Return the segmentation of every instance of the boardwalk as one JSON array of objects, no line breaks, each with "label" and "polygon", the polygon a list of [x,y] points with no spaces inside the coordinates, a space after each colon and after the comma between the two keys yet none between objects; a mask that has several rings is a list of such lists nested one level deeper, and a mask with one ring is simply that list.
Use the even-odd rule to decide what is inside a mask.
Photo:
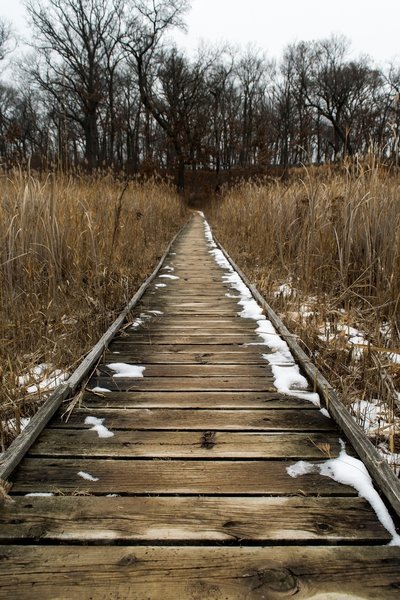
[{"label": "boardwalk", "polygon": [[[223,278],[224,272],[211,254],[200,215],[196,215],[175,243],[157,279],[149,287],[129,325],[115,337],[88,384],[81,403],[66,422],[58,412],[11,477],[13,502],[1,509],[0,597],[19,599],[91,598],[172,600],[273,599],[295,597],[299,599],[398,599],[400,592],[400,548],[388,546],[391,534],[382,526],[367,502],[351,487],[315,472],[293,479],[286,468],[300,460],[319,462],[339,456],[341,435],[335,424],[304,396],[278,394],[269,361],[261,356],[271,351],[261,344],[254,319],[241,317],[235,290]],[[115,364],[145,366],[144,377],[124,376]]]}]

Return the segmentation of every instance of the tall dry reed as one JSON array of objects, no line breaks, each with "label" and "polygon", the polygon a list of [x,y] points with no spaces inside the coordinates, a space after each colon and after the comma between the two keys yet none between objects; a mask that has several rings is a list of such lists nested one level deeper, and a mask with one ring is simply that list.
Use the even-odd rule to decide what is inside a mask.
[{"label": "tall dry reed", "polygon": [[153,180],[143,183],[117,181],[111,176],[102,175],[75,177],[58,175],[36,176],[20,171],[0,176],[0,365],[1,388],[0,415],[5,418],[30,412],[33,399],[25,396],[15,379],[36,363],[48,363],[63,369],[70,369],[94,343],[136,290],[162,254],[168,242],[187,217],[180,199],[167,184]]},{"label": "tall dry reed", "polygon": [[210,216],[217,233],[226,245],[264,289],[271,290],[276,282],[287,281],[290,277],[305,294],[331,294],[344,304],[351,302],[378,312],[381,317],[391,321],[395,330],[398,325],[400,290],[400,176],[385,175],[379,169],[369,170],[355,176],[346,171],[341,174],[324,170],[325,178],[318,169],[305,170],[288,184],[277,181],[246,183],[228,191],[219,204],[215,204]]},{"label": "tall dry reed", "polygon": [[[380,167],[366,168],[331,169],[327,168],[299,169],[292,173],[289,181],[268,180],[242,184],[225,192],[221,199],[215,202],[207,214],[218,237],[231,255],[258,286],[292,331],[298,334],[304,347],[332,383],[337,387],[348,404],[360,399],[384,399],[393,418],[400,404],[395,391],[400,389],[400,363],[392,359],[400,356],[400,173],[389,173]],[[369,347],[363,347],[361,360],[358,346],[346,343],[346,327],[361,330]],[[330,344],[320,338],[325,329],[335,332]],[[400,439],[391,439],[391,447],[400,450]],[[279,284],[286,284],[283,293],[279,291]]]}]

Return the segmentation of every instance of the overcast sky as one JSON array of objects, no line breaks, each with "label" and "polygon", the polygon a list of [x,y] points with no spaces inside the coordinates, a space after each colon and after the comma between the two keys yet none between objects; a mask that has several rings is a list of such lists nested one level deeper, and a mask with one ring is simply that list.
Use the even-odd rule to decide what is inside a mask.
[{"label": "overcast sky", "polygon": [[[223,41],[231,42],[243,46],[253,44],[266,52],[272,58],[279,58],[287,44],[295,41],[317,39],[340,33],[350,38],[355,56],[361,54],[368,54],[380,65],[396,58],[400,61],[400,0],[335,0],[331,2],[318,0],[192,0],[192,9],[187,16],[188,33],[184,35],[176,34],[178,45],[189,50],[195,49],[200,41],[215,43]],[[0,0],[0,16],[13,23],[16,30],[21,34],[27,34],[24,18],[25,11],[22,0]]]}]

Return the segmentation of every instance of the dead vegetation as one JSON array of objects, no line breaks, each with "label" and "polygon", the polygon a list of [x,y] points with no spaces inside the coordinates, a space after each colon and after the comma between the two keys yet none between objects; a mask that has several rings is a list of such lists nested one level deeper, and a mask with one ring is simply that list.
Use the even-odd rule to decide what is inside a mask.
[{"label": "dead vegetation", "polygon": [[378,445],[386,445],[392,451],[400,452],[398,415],[400,375],[400,321],[399,317],[400,285],[400,175],[376,166],[349,165],[333,171],[326,167],[295,170],[287,182],[273,180],[245,183],[225,192],[222,199],[207,214],[221,242],[284,320],[289,329],[300,336],[303,346],[325,375],[340,392],[345,404],[351,406],[361,424],[369,426],[368,407],[375,407],[377,424],[369,431]]},{"label": "dead vegetation", "polygon": [[34,412],[44,392],[39,385],[46,376],[53,380],[70,371],[97,340],[131,297],[163,253],[167,244],[186,218],[185,210],[179,198],[167,184],[151,180],[144,183],[118,181],[110,175],[102,174],[78,177],[58,175],[36,176],[26,172],[17,171],[0,176],[0,270],[1,314],[0,337],[1,428],[0,437],[3,448],[21,428],[24,418]]}]

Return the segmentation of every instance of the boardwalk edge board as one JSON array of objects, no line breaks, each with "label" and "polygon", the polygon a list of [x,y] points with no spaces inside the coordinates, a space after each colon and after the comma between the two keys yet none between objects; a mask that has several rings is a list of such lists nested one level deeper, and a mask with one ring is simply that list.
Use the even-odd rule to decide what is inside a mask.
[{"label": "boardwalk edge board", "polygon": [[153,271],[137,291],[122,311],[96,344],[66,381],[58,386],[50,395],[32,418],[26,427],[10,445],[8,449],[4,452],[0,460],[0,480],[6,480],[21,461],[26,453],[32,445],[63,402],[74,393],[94,367],[104,351],[123,324],[130,311],[134,308],[157,275],[177,238],[188,225],[193,217],[191,217],[176,234],[169,243],[163,255]]},{"label": "boardwalk edge board", "polygon": [[250,291],[253,297],[264,310],[267,316],[278,333],[285,340],[296,359],[311,383],[324,400],[332,417],[354,448],[370,473],[373,479],[387,499],[396,513],[400,517],[400,481],[384,459],[380,455],[361,427],[356,423],[342,402],[337,392],[312,362],[297,342],[295,337],[286,327],[261,294],[255,285],[251,283],[247,277],[230,256],[222,245],[213,234],[214,241],[232,267],[239,275]]}]

